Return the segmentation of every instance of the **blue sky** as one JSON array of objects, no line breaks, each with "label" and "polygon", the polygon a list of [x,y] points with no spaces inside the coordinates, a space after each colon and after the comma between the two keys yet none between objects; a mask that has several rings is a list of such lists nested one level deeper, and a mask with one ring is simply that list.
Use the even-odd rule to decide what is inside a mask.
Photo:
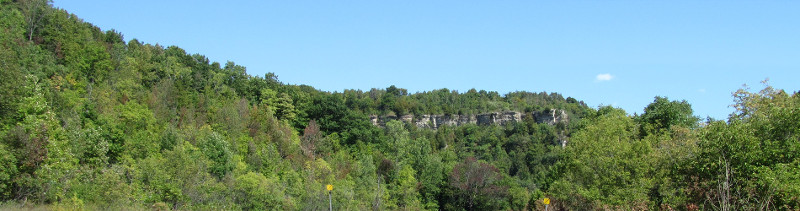
[{"label": "blue sky", "polygon": [[310,85],[325,91],[380,88],[396,85],[414,92],[445,88],[462,91],[474,88],[505,93],[518,90],[556,92],[582,100],[592,106],[613,105],[638,114],[656,96],[666,96],[674,100],[684,99],[691,102],[697,116],[723,119],[733,111],[731,93],[748,84],[754,92],[764,87],[759,82],[769,77],[771,86],[791,92],[800,90],[800,1],[301,1],[191,1],[175,0],[111,1],[101,0],[63,1],[56,0],[54,4],[105,30],[117,29],[129,40],[135,38],[143,42],[178,46],[190,53],[202,54],[217,62],[233,61],[246,67],[249,74],[262,76],[267,72],[275,72],[284,83]]}]

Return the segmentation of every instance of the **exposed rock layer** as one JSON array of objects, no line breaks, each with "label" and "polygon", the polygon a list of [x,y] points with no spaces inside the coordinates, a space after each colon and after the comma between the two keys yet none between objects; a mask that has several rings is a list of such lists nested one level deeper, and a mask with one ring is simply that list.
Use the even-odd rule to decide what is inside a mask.
[{"label": "exposed rock layer", "polygon": [[423,128],[436,129],[443,125],[457,126],[466,124],[489,125],[503,125],[521,121],[529,116],[538,123],[555,124],[562,122],[568,122],[568,116],[564,110],[553,109],[548,111],[527,113],[514,111],[495,112],[472,115],[422,115],[418,116],[410,115],[404,115],[399,117],[391,115],[389,116],[382,116],[372,115],[370,116],[372,124],[378,126],[385,126],[385,123],[392,120],[397,120],[414,124],[418,127]]}]

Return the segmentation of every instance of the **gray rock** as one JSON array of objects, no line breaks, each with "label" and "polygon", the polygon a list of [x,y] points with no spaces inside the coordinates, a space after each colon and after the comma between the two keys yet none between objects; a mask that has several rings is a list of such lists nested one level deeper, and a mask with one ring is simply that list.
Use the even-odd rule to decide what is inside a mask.
[{"label": "gray rock", "polygon": [[529,115],[538,123],[544,123],[552,125],[562,122],[567,123],[569,119],[567,114],[564,110],[554,109],[543,112],[538,112],[526,113],[514,111],[509,111],[486,113],[474,115],[457,115],[453,114],[445,115],[423,115],[415,116],[410,114],[399,117],[393,115],[383,116],[371,115],[370,118],[372,124],[376,126],[384,127],[386,122],[393,120],[397,120],[413,124],[420,128],[437,129],[443,125],[458,126],[467,124],[488,125],[504,125],[515,122],[521,121]]}]

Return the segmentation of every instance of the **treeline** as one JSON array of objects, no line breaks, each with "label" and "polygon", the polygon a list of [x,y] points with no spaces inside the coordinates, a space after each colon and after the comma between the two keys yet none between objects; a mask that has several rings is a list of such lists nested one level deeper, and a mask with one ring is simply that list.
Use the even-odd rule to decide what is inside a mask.
[{"label": "treeline", "polygon": [[[37,206],[59,209],[106,209],[321,210],[328,208],[327,184],[333,184],[332,199],[335,210],[540,210],[544,196],[552,199],[551,207],[570,210],[615,209],[705,210],[710,209],[800,209],[800,96],[767,87],[758,93],[740,90],[735,95],[736,111],[727,121],[707,120],[703,122],[693,115],[690,103],[657,97],[641,115],[631,116],[614,107],[588,108],[583,102],[554,93],[515,92],[506,94],[473,90],[462,93],[445,89],[412,94],[395,86],[367,91],[346,90],[341,93],[319,91],[310,86],[285,84],[270,72],[263,77],[247,75],[245,68],[230,61],[223,65],[198,54],[189,54],[175,46],[166,47],[125,40],[119,31],[104,31],[42,0],[0,0],[0,183],[0,209]],[[531,119],[503,126],[444,126],[434,131],[392,120],[383,128],[372,126],[367,115],[438,114],[472,114],[503,110],[536,111],[563,108],[574,118],[567,124],[540,124]]]},{"label": "treeline", "polygon": [[565,98],[560,94],[543,92],[535,93],[520,91],[508,93],[502,96],[496,92],[489,92],[482,90],[471,89],[461,94],[456,90],[442,89],[411,94],[405,89],[391,86],[385,89],[372,89],[366,92],[359,90],[346,90],[342,93],[346,100],[348,107],[370,114],[386,115],[423,114],[476,114],[509,110],[529,112],[540,111],[557,108],[562,109],[571,114],[583,115],[589,109],[584,102],[569,97]]}]

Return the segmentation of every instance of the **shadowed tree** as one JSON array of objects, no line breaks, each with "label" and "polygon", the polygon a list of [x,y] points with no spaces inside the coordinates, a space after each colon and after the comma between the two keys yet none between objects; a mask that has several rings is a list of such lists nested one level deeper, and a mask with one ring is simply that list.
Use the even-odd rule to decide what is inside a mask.
[{"label": "shadowed tree", "polygon": [[322,137],[319,126],[317,124],[315,120],[310,120],[307,127],[304,130],[303,136],[301,138],[301,148],[304,154],[309,157],[313,160],[316,158],[317,152],[317,148]]},{"label": "shadowed tree", "polygon": [[485,209],[492,209],[490,202],[494,199],[504,197],[507,191],[507,187],[501,186],[497,184],[502,178],[497,168],[490,164],[479,162],[475,157],[468,157],[463,162],[456,165],[453,169],[450,175],[450,185],[456,189],[457,198],[464,200],[463,208],[468,210]]}]

